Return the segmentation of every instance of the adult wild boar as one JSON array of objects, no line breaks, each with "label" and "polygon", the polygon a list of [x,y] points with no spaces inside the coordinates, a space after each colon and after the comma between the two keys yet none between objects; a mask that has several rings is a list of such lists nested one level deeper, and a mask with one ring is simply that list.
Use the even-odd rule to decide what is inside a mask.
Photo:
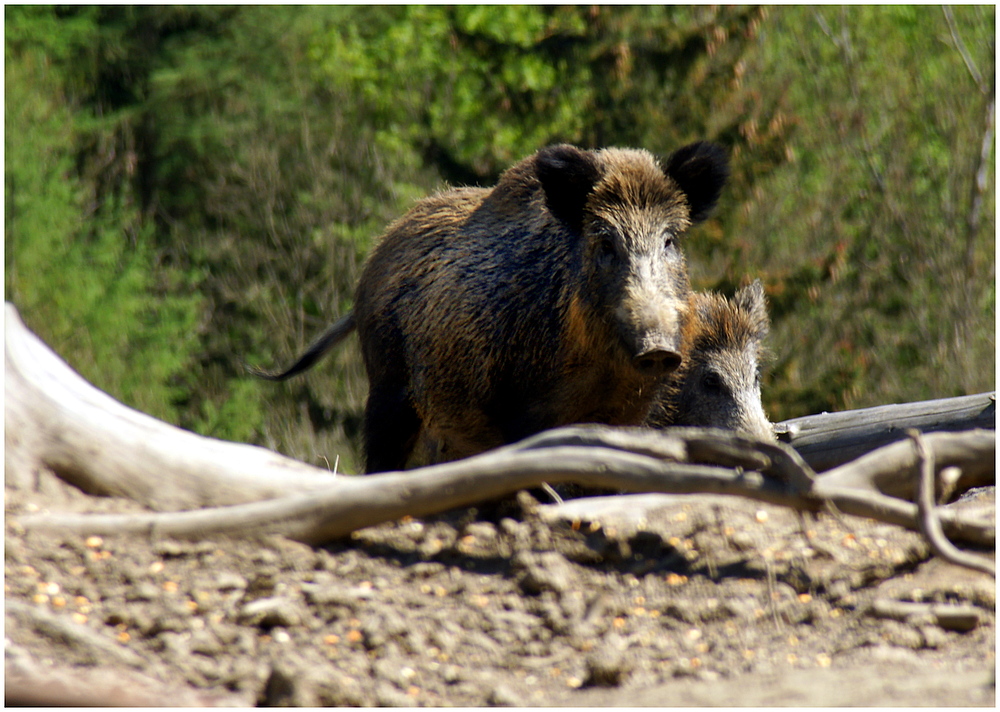
[{"label": "adult wild boar", "polygon": [[762,283],[758,280],[737,291],[733,300],[711,292],[695,293],[691,318],[693,340],[688,360],[664,382],[647,419],[647,425],[660,428],[672,425],[711,427],[733,430],[765,440],[776,440],[774,430],[762,407],[760,383],[761,363],[765,354],[763,342],[771,328]]},{"label": "adult wild boar", "polygon": [[[645,424],[652,427],[687,426],[711,427],[732,430],[765,440],[775,440],[774,430],[761,404],[760,373],[766,350],[763,343],[769,333],[770,323],[762,284],[758,280],[737,292],[734,300],[709,291],[692,293],[692,309],[687,323],[688,335],[684,338],[690,349],[682,366],[669,375],[660,387]],[[324,354],[345,339],[355,328],[354,314],[349,312],[326,331],[298,360],[295,373],[307,369]],[[415,449],[411,464],[432,464],[442,459],[441,445],[423,430],[420,444]]]},{"label": "adult wild boar", "polygon": [[680,239],[691,225],[705,219],[717,201],[729,169],[722,149],[701,141],[682,148],[661,162],[644,150],[614,149],[586,151],[567,145],[550,146],[508,168],[494,188],[458,188],[425,199],[389,228],[364,265],[356,292],[354,313],[338,322],[277,380],[307,368],[356,326],[370,385],[363,426],[366,469],[371,472],[403,468],[420,433],[439,443],[444,460],[465,457],[559,425],[573,423],[642,424],[663,377],[680,367],[690,346],[685,337],[691,293]]}]

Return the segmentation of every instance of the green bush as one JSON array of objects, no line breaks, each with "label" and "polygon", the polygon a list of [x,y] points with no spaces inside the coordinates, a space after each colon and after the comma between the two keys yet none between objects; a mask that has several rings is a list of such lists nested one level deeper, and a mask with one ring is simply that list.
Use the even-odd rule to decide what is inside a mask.
[{"label": "green bush", "polygon": [[17,56],[7,55],[5,66],[5,272],[5,299],[16,304],[25,323],[86,378],[128,404],[161,418],[177,420],[176,404],[183,396],[177,379],[189,365],[198,302],[197,297],[163,293],[150,268],[149,228],[142,225],[134,208],[117,199],[96,206],[85,185],[73,174],[76,133],[72,108],[64,98],[43,53],[30,51]]},{"label": "green bush", "polygon": [[772,307],[774,364],[765,380],[765,405],[774,417],[992,390],[995,364],[994,164],[992,133],[995,10],[991,7],[433,6],[10,6],[5,8],[6,108],[6,294],[33,328],[89,380],[130,404],[204,434],[266,445],[317,464],[356,470],[360,418],[367,387],[355,338],[302,378],[280,385],[248,378],[245,365],[282,366],[351,305],[360,264],[383,229],[418,199],[450,183],[491,185],[504,168],[548,142],[640,146],[662,154],[697,138],[722,142],[732,155],[733,175],[714,217],[694,230],[686,245],[695,286],[730,291],[758,276],[764,280]]}]

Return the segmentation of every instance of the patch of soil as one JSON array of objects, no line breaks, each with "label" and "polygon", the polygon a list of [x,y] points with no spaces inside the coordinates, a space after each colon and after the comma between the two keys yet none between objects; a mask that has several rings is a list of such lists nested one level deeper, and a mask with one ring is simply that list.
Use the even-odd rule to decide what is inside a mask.
[{"label": "patch of soil", "polygon": [[[90,497],[42,472],[32,490],[5,489],[6,684],[8,701],[81,701],[100,679],[104,704],[472,706],[814,705],[995,706],[995,580],[933,559],[920,535],[867,520],[832,514],[803,518],[777,507],[726,497],[639,495],[574,500],[559,507],[540,506],[523,492],[509,509],[514,516],[487,518],[472,508],[425,520],[410,519],[363,530],[320,549],[283,540],[182,542],[135,537],[86,538],[26,532],[16,523],[19,514],[31,511],[141,511],[128,500]],[[963,615],[938,615],[931,605],[899,609],[897,602],[946,604]]]}]

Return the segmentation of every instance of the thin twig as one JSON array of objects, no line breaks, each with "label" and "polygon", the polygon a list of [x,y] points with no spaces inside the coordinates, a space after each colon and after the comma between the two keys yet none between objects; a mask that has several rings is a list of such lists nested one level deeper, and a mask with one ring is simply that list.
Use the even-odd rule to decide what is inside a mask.
[{"label": "thin twig", "polygon": [[[993,140],[995,116],[995,99],[990,98],[986,110],[985,125],[980,146],[978,165],[970,187],[971,199],[969,212],[966,222],[967,231],[965,259],[968,285],[974,284],[976,275],[975,244],[982,213],[983,197],[987,190],[990,175],[989,166]],[[967,286],[967,305],[972,306],[971,288]]]},{"label": "thin twig", "polygon": [[978,89],[985,94],[987,89],[983,81],[982,76],[976,67],[964,43],[958,35],[951,8],[947,6],[941,6],[950,31],[954,43]]},{"label": "thin twig", "polygon": [[907,433],[913,441],[917,455],[920,472],[917,496],[920,529],[937,555],[951,563],[996,576],[995,562],[957,548],[945,537],[941,523],[936,514],[935,501],[935,470],[933,454],[926,447],[919,431],[911,430]]},{"label": "thin twig", "polygon": [[558,504],[562,504],[564,500],[559,494],[551,485],[546,482],[543,482],[541,487],[552,499],[554,503]]}]

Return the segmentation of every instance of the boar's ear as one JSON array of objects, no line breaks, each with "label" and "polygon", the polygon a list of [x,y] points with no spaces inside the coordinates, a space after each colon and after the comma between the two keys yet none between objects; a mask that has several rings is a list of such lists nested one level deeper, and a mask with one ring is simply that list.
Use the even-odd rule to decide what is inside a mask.
[{"label": "boar's ear", "polygon": [[583,212],[588,197],[600,177],[600,172],[592,154],[566,144],[561,144],[544,148],[537,153],[535,163],[535,171],[544,191],[547,205],[552,214],[578,232],[582,230]]},{"label": "boar's ear", "polygon": [[748,314],[762,336],[768,333],[770,325],[770,319],[767,311],[765,294],[762,282],[757,278],[750,284],[738,290],[735,295],[734,302],[737,307]]},{"label": "boar's ear", "polygon": [[707,218],[719,198],[722,188],[729,176],[728,159],[722,147],[708,142],[696,142],[679,149],[668,158],[664,165],[664,172],[677,182],[687,197],[692,222],[697,223]]}]

